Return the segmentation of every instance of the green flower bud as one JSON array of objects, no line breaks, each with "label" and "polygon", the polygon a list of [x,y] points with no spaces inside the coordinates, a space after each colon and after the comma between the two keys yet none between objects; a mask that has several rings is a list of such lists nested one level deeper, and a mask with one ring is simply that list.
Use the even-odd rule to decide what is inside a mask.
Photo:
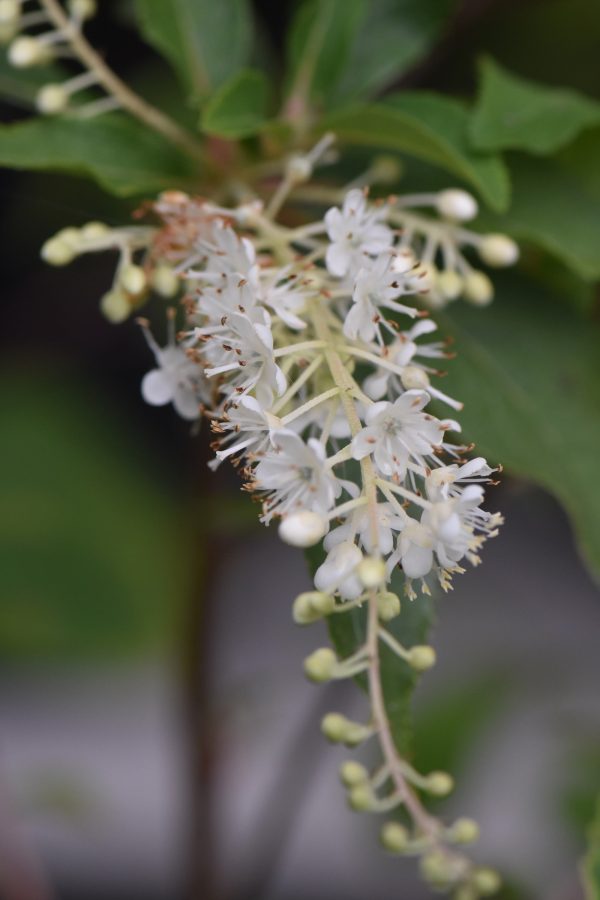
[{"label": "green flower bud", "polygon": [[369,784],[360,784],[352,787],[348,793],[348,802],[351,808],[356,811],[365,811],[371,808],[373,801],[373,794]]},{"label": "green flower bud", "polygon": [[47,84],[40,89],[36,96],[36,104],[37,108],[42,114],[49,115],[55,115],[64,112],[68,105],[69,99],[69,95],[62,85],[58,84]]},{"label": "green flower bud", "polygon": [[123,289],[128,293],[135,296],[141,294],[147,286],[147,280],[144,270],[138,265],[130,264],[123,267],[119,274],[119,282]]},{"label": "green flower bud", "polygon": [[460,296],[464,286],[464,282],[461,276],[455,270],[446,270],[439,273],[436,286],[445,299],[449,300],[453,300]]},{"label": "green flower bud", "polygon": [[410,839],[408,831],[404,826],[396,822],[391,821],[386,823],[381,827],[380,838],[381,842],[385,849],[393,853],[402,853],[407,849]]},{"label": "green flower bud", "polygon": [[482,238],[478,247],[478,251],[481,258],[487,265],[494,267],[503,267],[513,265],[517,260],[519,256],[519,249],[516,243],[510,238],[503,234],[489,234]]},{"label": "green flower bud", "polygon": [[478,900],[478,896],[476,890],[472,886],[466,885],[462,885],[457,889],[453,895],[453,900]]},{"label": "green flower bud", "polygon": [[454,782],[451,776],[447,773],[440,771],[436,771],[429,774],[426,779],[426,790],[435,796],[443,797],[450,793],[454,786]]},{"label": "green flower bud", "polygon": [[464,297],[475,305],[482,306],[488,305],[492,301],[494,293],[494,289],[491,281],[485,273],[477,271],[472,271],[465,277],[464,284]]},{"label": "green flower bud", "polygon": [[328,713],[323,718],[321,724],[321,730],[325,737],[334,743],[342,743],[350,747],[356,746],[369,737],[372,733],[372,728],[351,720],[339,713]]},{"label": "green flower bud", "polygon": [[311,680],[317,682],[322,682],[330,680],[337,662],[336,656],[334,652],[331,648],[319,648],[307,657],[304,662],[304,670],[307,677]]},{"label": "green flower bud", "polygon": [[421,859],[420,867],[424,879],[431,884],[438,887],[447,887],[451,885],[454,875],[454,868],[450,859],[444,853],[434,850],[425,854]]},{"label": "green flower bud", "polygon": [[161,296],[168,298],[172,297],[178,292],[181,283],[180,280],[172,268],[166,265],[159,265],[154,270],[151,277],[151,284],[153,289]]},{"label": "green flower bud", "polygon": [[41,256],[44,261],[53,266],[61,266],[69,264],[76,257],[76,252],[68,242],[63,240],[56,236],[46,241],[43,245],[41,251]]},{"label": "green flower bud", "polygon": [[435,664],[436,656],[434,649],[430,646],[426,645],[416,645],[408,650],[408,664],[417,671],[424,671],[430,668]]},{"label": "green flower bud", "polygon": [[348,788],[367,783],[369,779],[369,773],[365,766],[353,760],[348,760],[341,764],[339,772],[342,783]]},{"label": "green flower bud", "polygon": [[377,597],[377,601],[379,618],[383,621],[389,621],[400,614],[401,604],[399,597],[394,592],[383,592]]},{"label": "green flower bud", "polygon": [[461,844],[467,844],[477,841],[479,837],[479,825],[472,819],[464,817],[456,820],[449,830],[449,837],[453,842]]},{"label": "green flower bud", "polygon": [[501,885],[501,880],[497,872],[490,868],[480,868],[475,870],[473,877],[473,884],[480,893],[485,896],[492,895],[498,891]]},{"label": "green flower bud", "polygon": [[127,295],[118,289],[107,292],[101,299],[100,304],[101,313],[112,323],[117,324],[126,320],[131,313],[132,308]]},{"label": "green flower bud", "polygon": [[104,238],[108,234],[110,233],[110,228],[106,224],[99,221],[91,221],[82,226],[80,233],[82,238],[87,241],[93,241]]},{"label": "green flower bud", "polygon": [[386,573],[385,563],[382,559],[373,557],[365,557],[359,564],[355,572],[365,588],[373,588],[378,586],[385,581]]},{"label": "green flower bud", "polygon": [[293,618],[296,623],[301,625],[310,624],[319,620],[333,611],[335,604],[335,600],[333,596],[324,592],[314,591],[309,592],[305,592],[297,596],[294,602],[292,612]]},{"label": "green flower bud", "polygon": [[408,390],[413,389],[425,390],[429,387],[430,383],[429,377],[425,371],[419,367],[409,365],[404,367],[401,376],[402,385]]}]

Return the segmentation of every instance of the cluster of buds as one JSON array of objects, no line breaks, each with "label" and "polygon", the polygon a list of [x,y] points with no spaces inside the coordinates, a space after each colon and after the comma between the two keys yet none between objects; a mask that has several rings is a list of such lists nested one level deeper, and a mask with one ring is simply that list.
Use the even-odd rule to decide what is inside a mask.
[{"label": "cluster of buds", "polygon": [[[379,677],[379,650],[384,644],[407,666],[420,673],[436,663],[430,645],[403,646],[386,626],[406,602],[389,588],[393,572],[401,571],[408,602],[419,602],[418,592],[429,593],[432,578],[446,591],[466,562],[476,565],[485,539],[495,536],[502,517],[483,509],[484,489],[494,471],[482,457],[467,461],[456,418],[438,417],[430,408],[460,411],[462,404],[431,382],[443,374],[437,366],[452,356],[425,307],[460,291],[448,289],[452,274],[467,297],[480,303],[489,298],[472,286],[487,277],[470,269],[458,246],[473,245],[485,262],[502,266],[516,260],[517,250],[507,237],[474,235],[456,224],[477,212],[474,198],[459,189],[369,203],[367,190],[351,189],[316,222],[287,228],[275,219],[286,193],[280,187],[266,209],[259,199],[230,209],[171,191],[151,206],[158,224],[114,231],[96,225],[60,233],[45,245],[44,256],[57,264],[80,252],[117,247],[121,254],[114,292],[137,297],[159,276],[181,291],[186,324],[176,334],[172,309],[167,346],[155,343],[146,320],[139,320],[157,362],[141,385],[147,402],[158,405],[171,402],[185,418],[208,417],[214,434],[214,468],[227,458],[239,469],[245,489],[261,501],[263,523],[277,522],[281,539],[301,549],[323,543],[324,557],[314,576],[314,590],[300,595],[293,604],[294,620],[303,625],[362,606],[367,610],[365,641],[352,655],[341,660],[329,646],[318,649],[305,660],[305,672],[313,682],[367,675],[371,708],[366,725],[332,712],[322,721],[327,738],[351,746],[376,738],[383,761],[374,774],[355,761],[345,763],[341,773],[352,809],[384,812],[404,806],[413,822],[412,831],[392,821],[384,826],[381,839],[390,852],[420,855],[423,875],[434,888],[452,891],[457,900],[468,900],[494,892],[499,879],[491,870],[477,868],[454,846],[477,838],[476,824],[462,818],[448,828],[424,810],[418,792],[442,796],[452,789],[452,778],[442,771],[421,775],[401,758],[392,738]],[[316,154],[292,161],[283,183],[288,191],[309,176]],[[420,216],[408,210],[428,203],[441,214],[438,218]],[[145,255],[141,266],[131,262],[133,252]],[[439,252],[446,268],[435,262]]]}]

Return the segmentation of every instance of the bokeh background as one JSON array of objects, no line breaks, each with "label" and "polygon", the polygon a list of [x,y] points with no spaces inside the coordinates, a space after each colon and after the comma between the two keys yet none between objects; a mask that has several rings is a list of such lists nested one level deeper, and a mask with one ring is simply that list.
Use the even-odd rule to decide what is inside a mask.
[{"label": "bokeh background", "polygon": [[[195,434],[170,410],[144,407],[138,385],[153,362],[135,325],[111,326],[99,315],[98,299],[111,283],[111,258],[83,258],[64,270],[50,270],[38,258],[45,237],[64,226],[99,218],[115,225],[127,220],[135,204],[114,200],[82,179],[0,172],[2,296],[0,494],[0,894],[8,900],[273,900],[426,898],[410,863],[387,859],[377,848],[376,822],[348,813],[336,773],[344,752],[326,745],[319,733],[319,718],[330,708],[361,715],[362,699],[347,685],[315,690],[301,679],[301,659],[324,638],[317,625],[305,631],[291,624],[290,599],[309,584],[302,557],[257,525],[234,476],[224,469],[213,475],[206,470],[206,433]],[[566,517],[551,496],[509,475],[493,497],[508,519],[500,537],[486,548],[484,566],[460,579],[453,594],[439,601],[435,636],[440,664],[424,681],[417,698],[417,755],[423,768],[452,768],[459,785],[445,812],[477,817],[484,833],[475,854],[504,870],[506,900],[582,900],[577,869],[600,778],[600,606],[597,590],[580,559]],[[476,58],[484,51],[521,75],[556,85],[571,85],[600,100],[600,4],[584,0],[476,0],[462,4],[430,58],[403,78],[402,84],[467,95],[473,93]],[[139,84],[173,91],[169,74],[129,28],[127,3],[105,2],[90,34],[116,68]],[[257,3],[265,31],[279,40],[290,9]],[[5,122],[24,114],[15,104],[2,107]]]}]

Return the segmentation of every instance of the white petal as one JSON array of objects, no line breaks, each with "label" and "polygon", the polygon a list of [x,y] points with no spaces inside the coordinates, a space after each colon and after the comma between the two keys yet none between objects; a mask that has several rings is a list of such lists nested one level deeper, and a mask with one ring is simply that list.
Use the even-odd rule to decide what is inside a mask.
[{"label": "white petal", "polygon": [[142,395],[145,401],[150,405],[159,406],[169,403],[173,398],[173,386],[170,380],[161,369],[154,369],[147,373],[142,380],[141,389]]}]

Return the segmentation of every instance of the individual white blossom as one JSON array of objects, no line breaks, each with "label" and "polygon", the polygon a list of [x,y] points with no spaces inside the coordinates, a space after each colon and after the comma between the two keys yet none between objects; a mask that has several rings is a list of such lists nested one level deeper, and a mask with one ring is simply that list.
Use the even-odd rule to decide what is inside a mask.
[{"label": "individual white blossom", "polygon": [[157,366],[146,374],[142,381],[141,390],[145,401],[151,405],[158,406],[172,403],[179,415],[186,419],[193,420],[199,416],[200,404],[210,402],[210,391],[205,378],[198,366],[190,360],[183,349],[174,343],[174,336],[171,328],[168,345],[161,349],[154,339],[147,325],[143,322],[143,329],[147,342],[154,354]]},{"label": "individual white blossom", "polygon": [[325,259],[329,272],[336,277],[342,277],[363,265],[366,255],[376,256],[392,246],[393,234],[389,227],[382,222],[385,211],[368,206],[364,192],[355,188],[347,194],[341,210],[335,206],[327,212],[324,219],[328,236],[331,242],[327,248]]}]

